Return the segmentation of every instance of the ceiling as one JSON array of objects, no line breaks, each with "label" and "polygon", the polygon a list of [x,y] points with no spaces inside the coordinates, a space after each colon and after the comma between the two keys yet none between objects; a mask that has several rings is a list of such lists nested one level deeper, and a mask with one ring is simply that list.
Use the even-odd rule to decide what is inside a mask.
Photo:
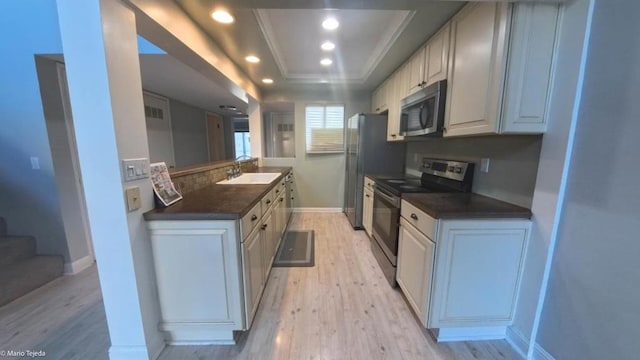
[{"label": "ceiling", "polygon": [[[372,90],[387,77],[463,6],[466,2],[410,0],[291,1],[283,0],[175,0],[185,11],[264,92],[280,90],[328,89],[339,84],[351,90]],[[211,20],[210,13],[222,5],[236,18],[234,24],[224,25]],[[341,23],[337,30],[329,31],[322,28],[321,23],[328,16],[334,17]],[[320,49],[321,43],[328,39],[337,45],[333,51],[327,52]],[[256,64],[247,63],[244,58],[249,55],[256,55],[262,60]],[[323,56],[333,59],[333,65],[326,67],[320,65],[320,60]],[[261,80],[266,77],[271,78],[276,82],[270,85],[263,84]]]}]

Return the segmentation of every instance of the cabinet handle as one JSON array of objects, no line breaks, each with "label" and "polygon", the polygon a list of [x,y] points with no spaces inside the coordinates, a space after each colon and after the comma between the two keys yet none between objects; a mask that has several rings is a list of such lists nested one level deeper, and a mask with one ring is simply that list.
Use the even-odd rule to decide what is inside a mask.
[{"label": "cabinet handle", "polygon": [[280,198],[280,200],[278,201],[283,202],[284,200],[284,198]]},{"label": "cabinet handle", "polygon": [[271,200],[267,200],[266,203],[268,206],[271,202]]},{"label": "cabinet handle", "polygon": [[276,194],[277,194],[281,191],[278,190],[276,190]]},{"label": "cabinet handle", "polygon": [[445,127],[443,127],[443,132],[447,132],[447,128]]},{"label": "cabinet handle", "polygon": [[368,198],[371,196],[367,194],[365,196]]},{"label": "cabinet handle", "polygon": [[380,110],[380,108],[376,108],[376,112]]},{"label": "cabinet handle", "polygon": [[425,86],[427,83],[424,81],[422,81],[421,86]]},{"label": "cabinet handle", "polygon": [[417,220],[418,220],[418,218],[416,214],[414,213],[412,213],[411,216],[412,219]]},{"label": "cabinet handle", "polygon": [[395,134],[390,134],[392,135],[390,136],[395,138],[397,135]]},{"label": "cabinet handle", "polygon": [[253,214],[255,215],[252,215],[251,220],[252,221],[258,220],[257,219],[257,215]]},{"label": "cabinet handle", "polygon": [[261,227],[261,230],[266,230],[267,226],[267,224],[263,224]]}]

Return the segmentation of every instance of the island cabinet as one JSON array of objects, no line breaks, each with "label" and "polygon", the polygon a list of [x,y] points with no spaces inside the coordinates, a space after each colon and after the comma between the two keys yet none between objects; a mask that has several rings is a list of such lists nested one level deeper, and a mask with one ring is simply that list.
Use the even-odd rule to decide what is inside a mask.
[{"label": "island cabinet", "polygon": [[483,2],[469,4],[452,18],[448,76],[447,98],[445,116],[444,136],[459,136],[506,133],[542,133],[546,130],[548,105],[553,73],[554,48],[557,35],[559,6],[551,4]]},{"label": "island cabinet", "polygon": [[436,219],[404,200],[401,205],[401,215],[398,256],[397,281],[409,304],[425,327],[431,329],[440,341],[495,339],[504,339],[507,326],[512,325],[530,228],[530,221],[526,219]]},{"label": "island cabinet", "polygon": [[171,344],[235,344],[234,331],[249,330],[260,302],[279,245],[289,219],[285,203],[285,183],[281,182],[268,192],[238,220],[151,220],[146,223],[150,231],[161,313],[160,329],[165,332],[167,342]]}]

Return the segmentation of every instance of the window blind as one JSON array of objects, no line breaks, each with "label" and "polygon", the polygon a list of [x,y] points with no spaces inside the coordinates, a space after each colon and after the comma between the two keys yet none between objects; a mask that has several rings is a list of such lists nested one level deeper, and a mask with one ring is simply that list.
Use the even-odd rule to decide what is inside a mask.
[{"label": "window blind", "polygon": [[305,108],[306,140],[306,152],[311,154],[332,153],[339,153],[344,151],[344,106],[340,105],[330,105],[326,106],[318,105],[310,105]]}]

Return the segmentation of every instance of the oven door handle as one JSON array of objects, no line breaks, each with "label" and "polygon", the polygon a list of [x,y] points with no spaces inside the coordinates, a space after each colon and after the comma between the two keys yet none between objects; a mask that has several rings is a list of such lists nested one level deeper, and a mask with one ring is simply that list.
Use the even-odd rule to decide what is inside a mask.
[{"label": "oven door handle", "polygon": [[391,203],[395,206],[399,206],[399,198],[393,196],[384,192],[380,189],[377,186],[374,192],[374,196],[380,196],[384,199]]}]

